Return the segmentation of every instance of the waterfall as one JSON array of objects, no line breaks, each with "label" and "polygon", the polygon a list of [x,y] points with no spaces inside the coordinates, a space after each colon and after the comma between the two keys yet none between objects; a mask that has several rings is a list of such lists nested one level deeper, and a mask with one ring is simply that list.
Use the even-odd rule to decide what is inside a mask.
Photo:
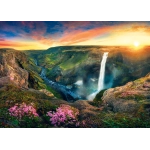
[{"label": "waterfall", "polygon": [[108,55],[108,52],[104,52],[101,63],[100,68],[100,70],[98,82],[98,86],[97,91],[91,94],[86,98],[89,100],[93,100],[98,93],[102,90],[104,89],[104,84],[105,70],[106,63]]},{"label": "waterfall", "polygon": [[98,91],[102,90],[103,88],[104,90],[104,83],[105,71],[106,61],[108,56],[108,52],[106,52],[103,54],[103,58],[102,58],[100,70],[98,82]]}]

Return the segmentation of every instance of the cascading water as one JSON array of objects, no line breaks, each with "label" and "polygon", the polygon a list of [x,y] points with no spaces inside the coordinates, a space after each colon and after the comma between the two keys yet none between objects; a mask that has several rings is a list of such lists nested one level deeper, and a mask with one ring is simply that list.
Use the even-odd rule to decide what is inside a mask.
[{"label": "cascading water", "polygon": [[99,93],[103,88],[104,90],[104,84],[105,70],[106,63],[108,55],[108,52],[104,52],[103,57],[101,63],[99,77],[98,82],[98,86],[97,91],[93,93],[86,98],[89,100],[93,100],[95,97],[97,93]]},{"label": "cascading water", "polygon": [[108,52],[105,52],[103,55],[102,61],[101,64],[99,77],[98,82],[98,91],[102,90],[103,88],[104,90],[104,83],[105,71],[106,61],[108,56]]}]

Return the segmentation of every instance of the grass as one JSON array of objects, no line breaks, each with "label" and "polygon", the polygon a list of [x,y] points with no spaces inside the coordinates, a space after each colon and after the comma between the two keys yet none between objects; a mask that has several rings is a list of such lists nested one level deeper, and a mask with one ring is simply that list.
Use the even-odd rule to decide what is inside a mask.
[{"label": "grass", "polygon": [[27,104],[34,103],[37,108],[40,108],[40,105],[49,105],[49,108],[53,107],[53,106],[50,101],[51,99],[52,98],[48,96],[43,93],[35,91],[25,90],[22,89],[14,86],[12,85],[8,85],[0,89],[0,108],[4,108],[2,107],[8,108],[12,106],[17,103],[20,103],[25,102]]},{"label": "grass", "polygon": [[149,114],[145,113],[139,113],[138,115],[134,115],[119,113],[113,114],[115,113],[110,113],[106,114],[102,120],[103,123],[102,124],[103,127],[112,128],[149,128],[150,126],[150,121]]},{"label": "grass", "polygon": [[[82,129],[83,127],[86,128],[150,128],[150,120],[149,113],[148,113],[141,111],[140,113],[140,111],[134,114],[122,113],[118,113],[108,112],[102,111],[102,112],[94,116],[92,116],[88,118],[84,119],[85,125],[81,124]],[[80,121],[83,122],[83,121],[84,120]]]},{"label": "grass", "polygon": [[[49,118],[47,118],[46,113],[49,111],[55,111],[58,106],[52,104],[51,101],[51,97],[48,96],[43,93],[39,92],[29,91],[31,90],[26,90],[19,88],[16,87],[12,85],[8,85],[0,89],[0,127],[23,127],[27,128],[38,127],[53,127],[50,125]],[[24,117],[21,121],[9,115],[8,110],[11,107],[18,103],[19,104],[23,103],[23,102],[27,104],[33,104],[33,105],[36,109],[40,117],[38,118],[34,118]]]},{"label": "grass", "polygon": [[78,53],[79,52],[77,52],[73,53],[73,55],[66,61],[64,61],[59,65],[62,69],[67,70],[71,69],[85,61],[86,61],[87,57],[88,59],[88,55],[86,52],[86,54],[82,52]]},{"label": "grass", "polygon": [[40,56],[39,55],[40,63],[41,65],[45,65],[48,70],[49,70],[49,74],[51,73],[51,69],[56,66],[58,66],[63,70],[67,70],[71,69],[85,61],[88,57],[88,53],[87,53],[84,51],[77,51],[73,50],[69,51],[68,50],[65,50],[61,51],[57,51],[59,52],[55,51],[53,53],[53,51],[48,54],[47,54]]}]

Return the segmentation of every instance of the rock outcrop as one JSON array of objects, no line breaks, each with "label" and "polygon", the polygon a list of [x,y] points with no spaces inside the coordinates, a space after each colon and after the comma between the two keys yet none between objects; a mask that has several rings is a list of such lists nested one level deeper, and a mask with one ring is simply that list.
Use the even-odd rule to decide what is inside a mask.
[{"label": "rock outcrop", "polygon": [[26,55],[24,53],[11,49],[0,49],[0,86],[2,86],[8,84],[14,84],[20,87],[27,88],[28,88],[28,75],[29,77],[28,71],[23,68],[22,64],[27,61]]},{"label": "rock outcrop", "polygon": [[130,82],[125,85],[120,87],[112,88],[104,92],[102,99],[104,105],[106,109],[115,112],[126,112],[131,113],[129,112],[134,112],[138,111],[141,107],[144,108],[146,108],[149,112],[150,108],[150,72],[148,75],[144,77],[139,79],[132,82]]}]

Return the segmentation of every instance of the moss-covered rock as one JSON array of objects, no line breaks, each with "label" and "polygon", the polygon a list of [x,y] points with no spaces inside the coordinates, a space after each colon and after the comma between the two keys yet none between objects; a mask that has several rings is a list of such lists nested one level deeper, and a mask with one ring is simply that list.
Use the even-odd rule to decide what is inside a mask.
[{"label": "moss-covered rock", "polygon": [[93,105],[97,106],[101,106],[102,102],[102,98],[103,94],[106,90],[106,89],[102,90],[96,95],[96,96],[93,101]]}]

